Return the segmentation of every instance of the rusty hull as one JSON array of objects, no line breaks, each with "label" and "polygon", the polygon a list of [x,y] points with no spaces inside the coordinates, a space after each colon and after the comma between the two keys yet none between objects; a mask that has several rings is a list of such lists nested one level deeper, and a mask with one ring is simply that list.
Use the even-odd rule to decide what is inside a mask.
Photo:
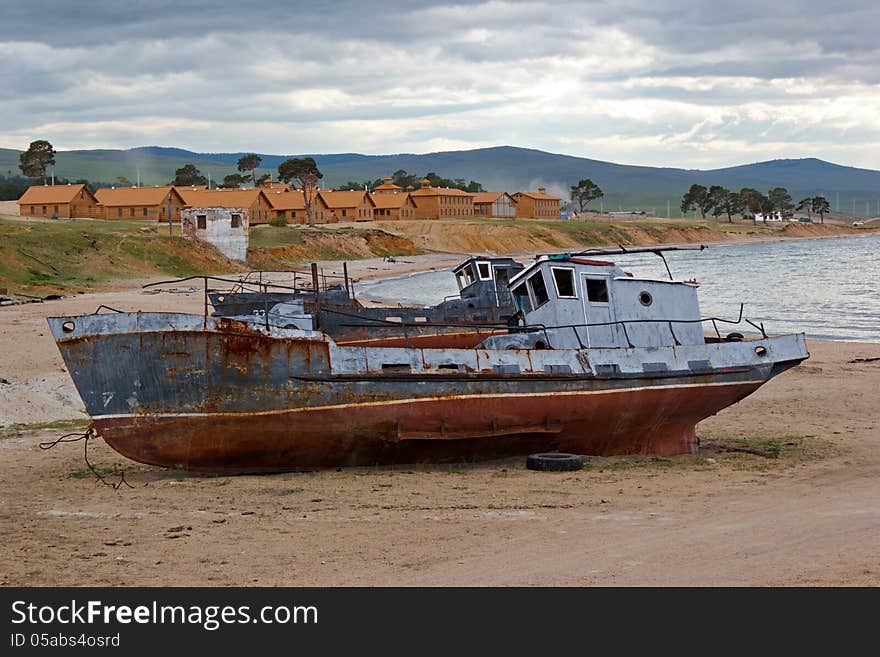
[{"label": "rusty hull", "polygon": [[628,390],[535,398],[531,395],[439,398],[413,403],[407,400],[386,404],[355,404],[267,413],[208,414],[201,416],[146,416],[95,420],[100,435],[117,451],[130,459],[151,465],[221,473],[285,471],[322,467],[474,460],[552,450],[595,455],[634,454],[668,455],[692,452],[696,447],[695,423],[753,392],[761,383],[743,383],[729,385],[632,391]]}]

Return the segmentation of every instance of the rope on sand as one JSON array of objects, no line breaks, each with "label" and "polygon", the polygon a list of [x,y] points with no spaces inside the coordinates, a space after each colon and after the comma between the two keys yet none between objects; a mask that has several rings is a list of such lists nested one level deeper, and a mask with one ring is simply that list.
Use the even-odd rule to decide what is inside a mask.
[{"label": "rope on sand", "polygon": [[123,484],[130,488],[135,488],[125,478],[125,471],[119,471],[120,479],[114,483],[107,480],[105,476],[98,472],[88,459],[88,444],[90,439],[98,437],[93,427],[91,425],[85,432],[81,433],[76,432],[65,434],[53,440],[39,443],[39,448],[43,450],[48,450],[62,443],[71,443],[83,441],[84,449],[83,454],[86,465],[99,482],[117,491]]}]

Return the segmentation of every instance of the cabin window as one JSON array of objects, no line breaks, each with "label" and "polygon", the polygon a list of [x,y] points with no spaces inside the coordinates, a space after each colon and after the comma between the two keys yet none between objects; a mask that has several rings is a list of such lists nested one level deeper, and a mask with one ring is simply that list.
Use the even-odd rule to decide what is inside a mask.
[{"label": "cabin window", "polygon": [[652,305],[653,301],[652,295],[646,291],[642,291],[639,295],[639,300],[642,305],[647,307]]},{"label": "cabin window", "polygon": [[607,283],[605,279],[586,279],[587,295],[589,302],[606,303],[609,301],[607,286]]},{"label": "cabin window", "polygon": [[558,298],[577,298],[574,280],[574,270],[569,268],[551,268]]},{"label": "cabin window", "polygon": [[207,219],[206,215],[197,215],[197,228],[200,229],[206,229],[206,219]]},{"label": "cabin window", "polygon": [[241,215],[239,214],[232,214],[231,217],[231,228],[239,228],[241,225]]},{"label": "cabin window", "polygon": [[130,217],[134,217],[135,215],[135,208],[131,207],[133,208],[129,208],[129,211]]},{"label": "cabin window", "polygon": [[516,307],[524,313],[528,313],[532,311],[532,305],[525,281],[512,290],[512,293]]},{"label": "cabin window", "polygon": [[470,285],[475,282],[475,278],[473,268],[469,265],[458,271],[456,275],[458,279],[460,290]]},{"label": "cabin window", "polygon": [[120,219],[123,215],[123,210],[120,206],[120,208],[118,208],[118,217],[120,217]]},{"label": "cabin window", "polygon": [[30,214],[33,215],[35,214],[35,206],[31,205],[33,206],[30,206]]},{"label": "cabin window", "polygon": [[547,291],[542,272],[539,270],[529,278],[529,285],[531,289],[536,308],[541,306],[549,300],[549,296]]},{"label": "cabin window", "polygon": [[490,266],[488,262],[478,262],[477,265],[480,280],[491,280]]},{"label": "cabin window", "polygon": [[146,207],[144,207],[142,211],[143,216],[146,217],[148,216],[148,208]]}]

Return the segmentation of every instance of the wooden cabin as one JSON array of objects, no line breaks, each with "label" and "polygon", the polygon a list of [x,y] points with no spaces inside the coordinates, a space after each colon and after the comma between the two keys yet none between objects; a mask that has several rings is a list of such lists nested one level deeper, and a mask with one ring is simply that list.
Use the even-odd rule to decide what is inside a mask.
[{"label": "wooden cabin", "polygon": [[[304,224],[308,221],[305,208],[305,201],[302,191],[297,189],[288,191],[275,190],[271,191],[267,190],[264,191],[270,205],[273,218],[285,218],[289,223]],[[321,196],[316,191],[312,201],[312,212],[314,223],[318,224],[329,223],[335,219]]]},{"label": "wooden cabin", "polygon": [[441,219],[474,217],[473,194],[452,188],[435,188],[430,186],[430,181],[424,178],[421,182],[421,188],[410,193],[416,206],[415,219]]},{"label": "wooden cabin", "polygon": [[98,200],[84,184],[68,184],[66,185],[30,186],[17,202],[19,206],[19,214],[23,216],[53,218],[100,218],[100,211]]},{"label": "wooden cabin", "polygon": [[372,221],[373,217],[374,204],[369,194],[364,191],[338,191],[320,190],[318,194],[334,217],[336,222],[361,221]]},{"label": "wooden cabin", "polygon": [[250,216],[250,225],[266,224],[274,216],[272,207],[264,190],[260,189],[230,189],[198,190],[194,191],[188,188],[179,188],[182,197],[187,207],[196,207],[225,208],[229,209],[240,208],[248,209]]},{"label": "wooden cabin", "polygon": [[371,194],[371,198],[374,205],[373,215],[376,220],[400,220],[415,219],[416,205],[409,193],[404,192],[392,193],[377,193]]},{"label": "wooden cabin", "polygon": [[487,217],[512,218],[517,217],[517,201],[506,192],[479,192],[473,194],[474,212],[474,216]]},{"label": "wooden cabin", "polygon": [[548,219],[560,219],[560,198],[546,194],[546,189],[543,187],[538,187],[537,192],[519,192],[512,194],[513,198],[516,202],[516,217],[521,218]]},{"label": "wooden cabin", "polygon": [[172,221],[179,221],[181,209],[187,205],[181,195],[175,188],[168,186],[153,187],[102,188],[95,193],[101,208],[101,218],[109,220],[138,220],[168,221],[168,210],[170,202]]}]

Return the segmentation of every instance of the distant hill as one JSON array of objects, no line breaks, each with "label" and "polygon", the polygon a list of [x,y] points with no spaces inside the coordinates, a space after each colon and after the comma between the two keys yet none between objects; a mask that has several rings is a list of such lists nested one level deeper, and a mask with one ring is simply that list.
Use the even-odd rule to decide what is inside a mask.
[{"label": "distant hill", "polygon": [[[857,214],[870,216],[880,215],[880,172],[839,165],[813,158],[775,160],[713,170],[693,170],[625,165],[510,146],[422,154],[368,155],[353,153],[331,154],[312,154],[325,176],[324,183],[332,187],[348,181],[373,180],[401,169],[421,175],[432,171],[443,177],[480,181],[486,189],[515,191],[543,186],[563,197],[569,186],[583,178],[592,178],[605,192],[605,198],[594,204],[611,210],[626,209],[654,210],[661,216],[666,214],[667,200],[675,217],[681,196],[693,182],[708,185],[718,184],[734,190],[747,186],[765,191],[776,186],[786,187],[795,199],[823,193],[835,208],[849,213],[854,200]],[[235,163],[243,153],[195,153],[184,149],[151,146],[122,150],[83,150],[58,152],[55,175],[71,179],[84,178],[94,181],[113,182],[121,175],[135,182],[139,173],[142,184],[164,184],[174,177],[174,170],[190,162],[215,181],[235,171]],[[19,151],[0,148],[0,173],[18,172]],[[261,154],[263,165],[260,170],[276,175],[278,164],[292,155]]]}]

